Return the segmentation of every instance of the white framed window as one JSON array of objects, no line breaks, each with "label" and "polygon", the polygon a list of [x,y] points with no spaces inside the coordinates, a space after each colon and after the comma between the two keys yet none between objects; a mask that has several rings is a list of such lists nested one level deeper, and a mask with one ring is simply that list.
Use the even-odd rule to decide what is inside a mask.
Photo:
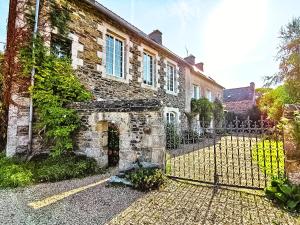
[{"label": "white framed window", "polygon": [[200,87],[196,85],[193,85],[193,98],[197,100],[198,99],[201,97],[200,92]]},{"label": "white framed window", "polygon": [[174,112],[167,112],[166,115],[166,120],[168,124],[175,124],[176,122],[176,113]]},{"label": "white framed window", "polygon": [[212,92],[209,90],[206,91],[206,96],[208,100],[212,102],[213,101],[212,96]]},{"label": "white framed window", "polygon": [[143,83],[148,85],[153,86],[154,84],[154,57],[146,52],[144,52],[143,55]]},{"label": "white framed window", "polygon": [[167,90],[171,92],[175,92],[176,86],[175,87],[176,81],[175,77],[176,75],[176,70],[175,66],[169,63],[167,65]]},{"label": "white framed window", "polygon": [[106,73],[109,75],[121,78],[125,77],[124,76],[124,44],[122,40],[113,36],[109,34],[106,34]]}]

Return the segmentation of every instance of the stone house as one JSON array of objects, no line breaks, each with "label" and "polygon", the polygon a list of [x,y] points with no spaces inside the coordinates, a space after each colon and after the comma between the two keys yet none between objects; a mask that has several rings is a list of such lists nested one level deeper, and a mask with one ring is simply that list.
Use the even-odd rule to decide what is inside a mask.
[{"label": "stone house", "polygon": [[[140,159],[161,163],[164,155],[164,122],[174,122],[186,127],[185,111],[189,110],[192,84],[201,83],[203,90],[212,91],[210,95],[218,96],[223,88],[213,80],[205,76],[203,72],[196,69],[198,65],[178,56],[162,45],[162,34],[158,29],[147,35],[143,32],[94,0],[68,0],[68,8],[71,18],[69,24],[70,32],[66,38],[61,36],[57,28],[51,26],[51,22],[47,21],[49,8],[45,0],[41,9],[42,20],[46,21],[46,27],[41,28],[41,32],[45,38],[45,44],[50,47],[53,52],[59,56],[69,55],[72,60],[72,65],[79,79],[94,96],[94,101],[87,104],[76,104],[72,106],[79,111],[84,127],[76,137],[77,150],[89,156],[96,158],[103,166],[107,166],[107,130],[110,123],[116,123],[120,131],[120,168],[125,168],[135,160]],[[37,137],[33,137],[33,145],[27,145],[31,141],[28,136],[29,124],[29,95],[21,95],[15,90],[13,97],[20,105],[12,105],[9,109],[8,135],[6,153],[10,156],[28,151],[44,151]],[[10,7],[9,23],[15,22],[16,18],[12,17],[14,8]],[[9,28],[8,33],[14,32],[14,28]]]},{"label": "stone house", "polygon": [[223,100],[225,105],[225,109],[229,112],[234,112],[240,114],[244,114],[248,112],[253,106],[256,106],[256,100],[255,83],[251,81],[250,86],[237,88],[229,89],[225,89],[224,92]]}]

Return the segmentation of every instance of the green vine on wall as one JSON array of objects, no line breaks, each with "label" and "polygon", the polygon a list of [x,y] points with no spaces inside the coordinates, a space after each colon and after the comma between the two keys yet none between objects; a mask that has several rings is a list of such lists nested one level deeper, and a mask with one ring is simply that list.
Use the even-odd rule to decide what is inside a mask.
[{"label": "green vine on wall", "polygon": [[67,35],[69,31],[68,21],[69,23],[70,19],[71,19],[68,5],[65,1],[56,2],[58,1],[53,0],[51,3],[50,19],[52,26],[53,27],[57,27],[59,33],[63,36]]},{"label": "green vine on wall", "polygon": [[[76,130],[80,128],[80,120],[76,111],[67,107],[67,105],[73,102],[79,102],[91,100],[92,95],[84,87],[77,78],[71,64],[71,59],[67,58],[59,58],[46,47],[45,47],[43,38],[38,34],[36,38],[23,49],[20,54],[20,59],[23,66],[23,73],[29,75],[32,68],[34,67],[36,71],[35,76],[35,82],[34,86],[30,87],[30,92],[33,99],[35,110],[37,114],[37,119],[36,126],[37,131],[43,138],[51,149],[52,156],[58,156],[67,151],[72,151],[73,147],[73,141],[72,136]],[[65,6],[61,5],[53,1],[53,7],[51,7],[50,18],[52,25],[58,28],[59,33],[64,36],[69,32],[68,27],[68,22],[70,17]]]}]

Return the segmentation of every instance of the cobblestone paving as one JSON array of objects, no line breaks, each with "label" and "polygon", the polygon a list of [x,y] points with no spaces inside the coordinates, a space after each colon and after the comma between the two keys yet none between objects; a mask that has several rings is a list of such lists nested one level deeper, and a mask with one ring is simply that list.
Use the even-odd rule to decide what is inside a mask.
[{"label": "cobblestone paving", "polygon": [[252,193],[226,189],[215,189],[211,187],[195,185],[182,182],[170,181],[162,190],[150,193],[134,202],[131,206],[110,221],[107,225],[113,225],[130,224],[135,225],[140,224],[171,225],[197,225],[208,225],[212,224],[223,225],[245,224],[254,225],[278,224],[285,225],[295,225],[300,224],[300,220],[296,216],[283,211],[273,206],[270,201],[263,197],[261,192]]}]

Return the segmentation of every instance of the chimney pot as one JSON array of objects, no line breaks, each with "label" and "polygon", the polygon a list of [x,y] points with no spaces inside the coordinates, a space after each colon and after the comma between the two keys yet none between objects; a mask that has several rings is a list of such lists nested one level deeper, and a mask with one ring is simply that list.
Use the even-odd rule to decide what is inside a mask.
[{"label": "chimney pot", "polygon": [[195,56],[191,54],[187,57],[183,59],[185,60],[185,61],[192,65],[195,65]]},{"label": "chimney pot", "polygon": [[204,64],[205,63],[201,62],[199,64],[198,62],[195,66],[201,71],[204,72]]},{"label": "chimney pot", "polygon": [[162,45],[162,32],[158,30],[155,30],[149,34],[148,37],[157,43],[161,45]]}]

